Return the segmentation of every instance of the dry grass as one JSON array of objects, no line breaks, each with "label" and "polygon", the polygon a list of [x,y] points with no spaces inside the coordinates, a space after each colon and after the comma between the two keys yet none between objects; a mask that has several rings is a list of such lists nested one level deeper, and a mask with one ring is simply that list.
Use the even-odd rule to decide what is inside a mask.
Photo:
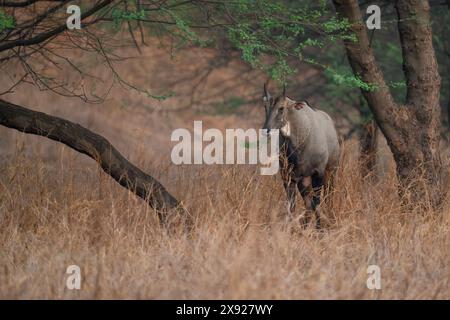
[{"label": "dry grass", "polygon": [[[331,196],[324,210],[327,225],[322,232],[282,227],[285,196],[279,176],[260,176],[255,166],[170,166],[170,132],[177,127],[192,128],[192,120],[203,120],[204,128],[259,128],[263,118],[261,106],[244,105],[242,115],[214,116],[196,113],[158,113],[151,110],[182,106],[218,97],[219,102],[229,96],[259,97],[262,82],[253,74],[244,74],[240,68],[225,66],[209,76],[206,83],[192,93],[194,84],[189,75],[201,77],[204,51],[189,51],[180,56],[179,61],[171,62],[168,54],[149,46],[141,59],[135,59],[122,66],[133,82],[146,88],[162,87],[156,93],[171,91],[182,93],[161,104],[131,93],[115,89],[109,101],[99,106],[83,106],[80,102],[24,88],[4,99],[75,121],[105,136],[134,163],[157,178],[186,205],[195,218],[196,226],[191,239],[179,232],[169,234],[159,226],[152,210],[143,202],[119,186],[97,168],[93,161],[63,146],[44,138],[27,136],[0,127],[0,298],[195,298],[214,299],[229,298],[300,299],[321,298],[450,299],[450,209],[448,201],[441,212],[427,209],[426,201],[422,207],[404,207],[398,198],[391,168],[379,181],[361,177],[354,142],[345,143],[336,192]],[[82,269],[82,289],[73,291],[66,289],[66,268],[74,263]],[[368,290],[366,269],[371,263],[381,266],[382,290]],[[92,60],[89,70],[98,75],[105,71]],[[188,80],[179,84],[178,77]]]},{"label": "dry grass", "polygon": [[[122,298],[283,299],[349,298],[366,299],[450,299],[450,213],[447,205],[442,212],[421,211],[402,208],[395,191],[395,182],[391,177],[378,182],[360,177],[354,143],[346,143],[336,191],[330,198],[325,210],[327,225],[323,232],[312,230],[287,230],[281,226],[279,215],[283,213],[284,194],[278,177],[260,176],[254,166],[194,166],[178,167],[147,163],[142,158],[136,160],[140,166],[160,176],[171,191],[184,201],[197,220],[193,237],[188,238],[182,233],[169,234],[159,226],[152,211],[142,202],[100,173],[92,162],[62,146],[52,144],[52,154],[45,153],[42,138],[13,136],[17,144],[13,152],[0,166],[0,298]],[[74,263],[82,268],[82,289],[71,291],[65,288],[66,268]],[[371,263],[381,266],[382,290],[366,289],[366,269]],[[22,147],[31,144],[33,148]]]}]

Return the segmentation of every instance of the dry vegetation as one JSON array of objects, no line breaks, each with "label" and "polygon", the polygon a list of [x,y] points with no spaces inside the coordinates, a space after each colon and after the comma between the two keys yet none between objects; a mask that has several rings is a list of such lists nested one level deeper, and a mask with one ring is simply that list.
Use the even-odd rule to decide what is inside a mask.
[{"label": "dry vegetation", "polygon": [[[178,127],[192,128],[192,118],[202,120],[210,127],[245,127],[258,125],[263,115],[254,110],[245,117],[171,113],[163,114],[132,105],[123,107],[127,100],[142,105],[135,96],[117,94],[104,105],[81,107],[79,102],[41,93],[28,96],[11,95],[10,100],[76,121],[104,135],[133,162],[158,178],[176,196],[183,201],[195,218],[196,226],[191,238],[178,231],[170,234],[160,227],[154,213],[147,205],[103,174],[91,160],[63,146],[39,137],[26,136],[5,128],[0,129],[0,298],[99,298],[308,299],[312,298],[367,299],[450,299],[450,207],[448,199],[441,210],[428,209],[426,198],[422,206],[412,207],[404,204],[397,195],[392,168],[382,177],[361,177],[356,141],[345,142],[336,188],[324,207],[326,226],[321,232],[311,229],[301,231],[293,224],[286,228],[283,224],[285,194],[279,176],[260,176],[256,166],[174,166],[170,164],[170,131]],[[66,267],[73,264],[80,265],[83,277],[81,290],[69,290],[65,288]],[[381,266],[382,290],[371,291],[366,288],[366,269],[371,263]],[[227,75],[220,71],[220,78],[212,78],[224,84]],[[175,96],[173,104],[178,105],[183,99]]]},{"label": "dry vegetation", "polygon": [[[326,207],[327,227],[321,233],[310,229],[302,232],[283,229],[279,213],[283,212],[284,195],[279,178],[261,176],[251,167],[187,167],[173,168],[153,167],[152,171],[160,169],[162,177],[168,169],[176,179],[168,183],[168,188],[185,201],[198,223],[192,238],[188,238],[180,232],[169,234],[159,226],[152,211],[142,202],[97,171],[94,165],[87,165],[73,152],[62,146],[54,146],[55,162],[51,163],[39,156],[27,157],[23,148],[17,148],[15,154],[1,166],[0,239],[2,250],[0,254],[0,298],[272,298],[276,299],[331,298],[449,298],[450,252],[450,213],[447,206],[443,212],[425,211],[401,207],[391,178],[376,184],[359,177],[351,146],[346,144],[343,165],[338,177],[339,185]],[[80,265],[83,274],[82,289],[76,292],[65,289],[65,269],[72,264]],[[382,269],[382,290],[376,292],[366,289],[366,267],[377,263]],[[39,149],[40,141],[33,144]]]}]

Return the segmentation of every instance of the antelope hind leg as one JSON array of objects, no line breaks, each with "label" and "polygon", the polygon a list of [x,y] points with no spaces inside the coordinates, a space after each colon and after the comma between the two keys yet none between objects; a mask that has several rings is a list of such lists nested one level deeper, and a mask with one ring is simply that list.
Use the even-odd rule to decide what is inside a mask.
[{"label": "antelope hind leg", "polygon": [[312,175],[312,187],[313,191],[312,202],[312,209],[314,210],[316,217],[316,228],[320,230],[320,201],[321,191],[324,184],[324,175],[316,172]]},{"label": "antelope hind leg", "polygon": [[305,177],[301,179],[300,180],[297,184],[299,191],[301,194],[304,201],[305,205],[306,212],[300,217],[300,223],[302,227],[306,228],[309,223],[311,219],[313,209],[312,190],[311,185],[312,187],[311,178],[312,177]]}]

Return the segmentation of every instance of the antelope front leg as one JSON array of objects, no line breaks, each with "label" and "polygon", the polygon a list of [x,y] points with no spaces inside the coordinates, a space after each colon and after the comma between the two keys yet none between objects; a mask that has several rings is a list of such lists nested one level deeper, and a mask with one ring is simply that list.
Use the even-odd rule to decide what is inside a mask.
[{"label": "antelope front leg", "polygon": [[320,227],[320,195],[324,182],[324,175],[316,172],[312,176],[312,186],[313,190],[312,203],[312,209],[314,210],[316,217],[316,228],[319,229]]},{"label": "antelope front leg", "polygon": [[311,181],[310,177],[301,178],[297,185],[305,204],[306,212],[300,219],[300,223],[302,227],[306,227],[308,224],[310,220],[312,211],[312,199]]}]

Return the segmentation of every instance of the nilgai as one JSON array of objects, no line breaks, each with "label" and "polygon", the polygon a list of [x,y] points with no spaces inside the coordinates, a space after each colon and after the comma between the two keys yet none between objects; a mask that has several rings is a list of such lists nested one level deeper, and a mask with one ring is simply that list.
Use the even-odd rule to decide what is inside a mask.
[{"label": "nilgai", "polygon": [[288,200],[288,217],[291,218],[295,209],[296,191],[297,187],[305,202],[306,214],[300,219],[303,226],[308,224],[314,212],[316,216],[316,227],[320,229],[320,214],[319,210],[321,190],[324,184],[325,176],[330,177],[337,167],[339,159],[340,149],[337,133],[331,117],[326,113],[311,107],[306,101],[297,102],[286,96],[284,88],[282,95],[273,97],[269,94],[265,83],[264,88],[263,101],[266,116],[263,128],[270,135],[270,129],[279,129],[280,157],[280,169]]}]

